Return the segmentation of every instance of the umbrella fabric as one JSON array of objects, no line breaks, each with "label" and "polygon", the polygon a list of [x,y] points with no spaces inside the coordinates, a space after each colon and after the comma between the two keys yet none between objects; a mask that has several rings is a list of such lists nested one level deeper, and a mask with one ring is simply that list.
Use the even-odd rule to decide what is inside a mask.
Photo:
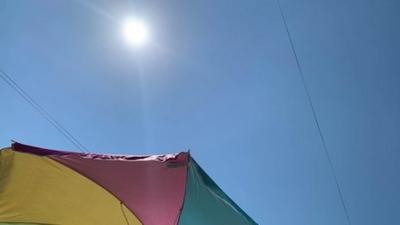
[{"label": "umbrella fabric", "polygon": [[187,152],[166,155],[136,156],[112,155],[59,151],[46,149],[15,143],[10,148],[6,148],[0,151],[0,225],[39,225],[43,224],[72,225],[204,225],[234,225],[257,224],[245,214],[210,178],[190,156]]}]

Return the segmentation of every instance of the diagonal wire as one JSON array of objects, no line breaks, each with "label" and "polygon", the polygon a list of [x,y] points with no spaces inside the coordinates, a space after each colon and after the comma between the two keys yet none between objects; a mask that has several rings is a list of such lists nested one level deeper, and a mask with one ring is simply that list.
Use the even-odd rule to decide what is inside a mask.
[{"label": "diagonal wire", "polygon": [[123,202],[121,200],[120,203],[120,208],[121,210],[127,225],[130,225],[129,221],[126,214],[123,206],[124,206]]},{"label": "diagonal wire", "polygon": [[85,151],[88,152],[87,148],[80,142],[63,126],[46,110],[36,101],[19,85],[5,72],[2,70],[0,70],[0,76],[5,83],[7,84],[15,91],[29,104],[37,111],[41,114],[44,119],[45,119],[59,132],[76,147],[83,152]]},{"label": "diagonal wire", "polygon": [[293,39],[288,27],[287,23],[286,18],[281,5],[280,0],[276,0],[284,25],[290,44],[296,63],[299,74],[301,78],[302,84],[306,94],[308,102],[312,112],[314,121],[316,125],[322,144],[323,149],[325,153],[331,172],[335,182],[337,191],[345,214],[348,225],[351,225],[351,222],[348,210],[345,203],[344,198],[339,182],[339,180],[336,174],[333,162],[328,149],[318,118],[312,99],[310,93],[309,89],[307,85],[303,71],[295,48]]}]

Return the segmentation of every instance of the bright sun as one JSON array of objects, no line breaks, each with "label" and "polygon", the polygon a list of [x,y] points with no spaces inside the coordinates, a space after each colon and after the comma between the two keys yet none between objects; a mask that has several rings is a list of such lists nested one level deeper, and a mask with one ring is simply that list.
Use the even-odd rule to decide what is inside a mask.
[{"label": "bright sun", "polygon": [[141,46],[147,42],[149,37],[148,38],[149,34],[148,29],[146,25],[143,21],[135,19],[127,19],[123,25],[123,34],[127,42],[136,46]]}]

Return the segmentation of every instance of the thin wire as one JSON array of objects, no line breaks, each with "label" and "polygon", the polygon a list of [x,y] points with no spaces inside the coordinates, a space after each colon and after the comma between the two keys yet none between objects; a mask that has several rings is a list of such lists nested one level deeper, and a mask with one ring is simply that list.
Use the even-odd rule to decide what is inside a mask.
[{"label": "thin wire", "polygon": [[120,203],[120,207],[123,215],[127,224],[128,225],[130,225],[129,221],[127,217],[123,206],[123,202],[121,200]]},{"label": "thin wire", "polygon": [[29,104],[37,111],[58,131],[68,140],[76,147],[81,151],[84,152],[84,151],[88,152],[87,148],[80,142],[63,126],[46,110],[36,101],[19,85],[5,72],[2,70],[0,70],[0,76],[5,83],[7,84],[15,91]]},{"label": "thin wire", "polygon": [[303,87],[305,91],[309,105],[313,114],[313,118],[317,128],[322,144],[324,151],[330,167],[331,172],[333,176],[336,186],[337,191],[346,217],[348,225],[351,225],[351,222],[348,210],[345,203],[344,198],[339,182],[338,178],[335,171],[334,165],[329,152],[327,146],[317,115],[310,93],[308,86],[307,86],[304,74],[295,48],[293,39],[288,27],[284,13],[281,5],[280,0],[276,0],[286,31],[291,47],[301,79]]}]

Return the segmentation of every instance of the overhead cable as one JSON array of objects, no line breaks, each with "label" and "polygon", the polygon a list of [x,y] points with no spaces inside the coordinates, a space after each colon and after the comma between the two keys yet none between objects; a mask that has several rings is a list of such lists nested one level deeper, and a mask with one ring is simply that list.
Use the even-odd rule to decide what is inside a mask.
[{"label": "overhead cable", "polygon": [[87,148],[75,137],[59,122],[45,109],[35,100],[19,85],[4,71],[0,69],[0,76],[5,83],[9,86],[16,92],[30,105],[47,121],[61,134],[78,149],[83,152],[88,152]]},{"label": "overhead cable", "polygon": [[311,96],[303,71],[298,55],[296,51],[294,43],[293,38],[289,30],[286,18],[281,5],[280,0],[276,0],[280,13],[290,44],[296,63],[304,90],[307,97],[307,100],[311,109],[314,121],[319,134],[323,149],[325,154],[332,174],[340,201],[343,208],[348,225],[351,225],[351,222],[348,210],[344,200],[344,197],[340,185],[338,178],[335,171],[334,165],[327,146],[320,124],[318,118]]}]

